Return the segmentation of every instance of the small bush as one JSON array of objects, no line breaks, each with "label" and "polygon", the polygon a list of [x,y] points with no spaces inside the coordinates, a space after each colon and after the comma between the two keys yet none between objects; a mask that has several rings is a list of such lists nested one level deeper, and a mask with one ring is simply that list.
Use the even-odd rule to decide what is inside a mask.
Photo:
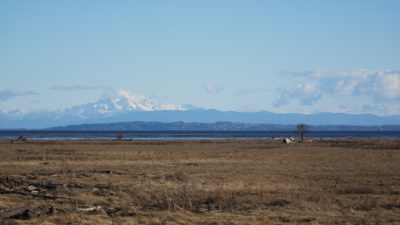
[{"label": "small bush", "polygon": [[197,212],[199,212],[201,207],[201,201],[199,197],[197,188],[192,185],[185,185],[178,187],[165,187],[157,193],[153,193],[156,195],[157,202],[153,205],[157,208],[162,209],[173,210],[177,210],[182,209]]},{"label": "small bush", "polygon": [[164,175],[165,180],[170,181],[186,181],[188,180],[188,176],[183,172],[182,171],[178,171],[172,174],[168,174]]},{"label": "small bush", "polygon": [[117,133],[116,136],[117,140],[122,140],[124,136],[125,135],[121,132]]},{"label": "small bush", "polygon": [[269,204],[276,206],[284,206],[291,203],[286,200],[277,200],[273,201],[262,198],[252,192],[223,191],[219,190],[210,191],[206,191],[193,184],[185,183],[181,185],[166,185],[152,190],[148,192],[134,191],[131,193],[134,195],[139,208],[146,209],[170,210],[174,211],[179,210],[185,210],[197,213],[204,211],[220,210],[225,211],[230,211],[243,210],[248,211],[263,208]]}]

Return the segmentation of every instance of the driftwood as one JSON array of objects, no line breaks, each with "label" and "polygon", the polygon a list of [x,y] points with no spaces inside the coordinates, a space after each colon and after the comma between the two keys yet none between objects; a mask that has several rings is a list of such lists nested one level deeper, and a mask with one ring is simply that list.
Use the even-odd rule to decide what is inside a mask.
[{"label": "driftwood", "polygon": [[63,188],[63,189],[67,188],[84,189],[99,188],[103,189],[107,189],[112,188],[108,185],[102,184],[89,185],[75,184],[59,184],[55,183],[39,182],[18,178],[10,177],[6,176],[8,177],[0,177],[0,184],[7,184],[5,185],[10,184],[14,186],[29,186],[33,186],[39,189],[39,188],[49,190],[54,190],[58,188]]},{"label": "driftwood", "polygon": [[137,215],[135,211],[131,209],[127,208],[122,208],[116,207],[118,208],[109,208],[105,209],[105,213],[106,212],[108,216],[113,217],[123,217],[128,216],[126,217],[133,216]]},{"label": "driftwood", "polygon": [[39,198],[47,200],[64,199],[72,200],[71,198],[60,196],[55,196],[44,194],[39,194],[28,192],[21,191],[17,190],[9,189],[0,189],[0,194],[15,194],[19,195],[35,197],[35,198]]},{"label": "driftwood", "polygon": [[102,209],[102,207],[100,206],[93,206],[95,207],[84,208],[78,209],[78,211],[83,212],[87,214],[95,214],[99,213]]},{"label": "driftwood", "polygon": [[0,177],[0,184],[7,186],[11,185],[12,186],[33,186],[37,188],[47,189],[48,190],[52,190],[57,188],[57,186],[58,185],[44,182],[37,182],[29,180],[18,178],[6,176],[4,177]]},{"label": "driftwood", "polygon": [[23,143],[27,141],[27,140],[26,136],[22,135],[20,136],[16,139],[17,140],[10,142],[13,143]]},{"label": "driftwood", "polygon": [[55,208],[52,206],[47,205],[35,206],[29,205],[24,207],[16,209],[7,210],[3,212],[0,214],[1,218],[8,219],[12,219],[27,220],[35,217],[39,217],[39,216],[52,214],[56,212]]}]

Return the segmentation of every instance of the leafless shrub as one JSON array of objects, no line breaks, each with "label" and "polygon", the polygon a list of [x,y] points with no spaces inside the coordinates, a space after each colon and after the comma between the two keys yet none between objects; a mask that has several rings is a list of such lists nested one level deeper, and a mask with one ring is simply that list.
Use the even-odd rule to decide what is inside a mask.
[{"label": "leafless shrub", "polygon": [[309,132],[309,126],[303,123],[297,125],[298,133],[300,135],[301,141],[302,143],[304,140],[304,134]]},{"label": "leafless shrub", "polygon": [[157,192],[153,193],[156,195],[156,204],[157,208],[161,209],[174,210],[178,210],[182,209],[197,212],[200,210],[201,204],[200,196],[198,194],[199,192],[195,186],[186,184],[179,187],[165,187]]},{"label": "leafless shrub", "polygon": [[168,181],[186,181],[188,180],[188,176],[183,172],[181,171],[177,171],[177,172],[170,174],[168,174],[164,175],[164,179]]},{"label": "leafless shrub", "polygon": [[122,132],[118,132],[117,134],[116,132],[116,137],[118,141],[119,139],[119,141],[123,139],[124,135]]},{"label": "leafless shrub", "polygon": [[174,211],[179,210],[185,210],[197,213],[206,210],[208,211],[217,210],[227,211],[242,210],[248,211],[262,208],[270,203],[275,206],[283,206],[289,204],[289,202],[285,200],[276,200],[271,202],[256,194],[248,192],[242,192],[221,190],[213,191],[206,191],[192,184],[186,184],[181,185],[165,186],[154,190],[154,189],[146,193],[140,192],[132,192],[135,197],[139,207],[143,209],[147,209],[170,210]]}]

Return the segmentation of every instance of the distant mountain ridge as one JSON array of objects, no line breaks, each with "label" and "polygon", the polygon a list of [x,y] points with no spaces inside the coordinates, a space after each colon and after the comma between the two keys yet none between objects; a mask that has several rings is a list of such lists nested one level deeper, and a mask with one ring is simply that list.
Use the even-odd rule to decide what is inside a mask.
[{"label": "distant mountain ridge", "polygon": [[[133,122],[106,123],[88,124],[84,124],[50,128],[48,130],[71,131],[297,131],[297,125],[267,124],[234,123],[230,122],[202,123],[168,122],[170,123],[158,122],[148,122],[137,121]],[[313,125],[308,128],[311,131],[344,131],[342,130],[351,131],[400,131],[400,125],[365,126],[334,125]]]},{"label": "distant mountain ridge", "polygon": [[16,129],[20,128],[35,129],[73,125],[75,124],[112,123],[133,121],[152,122],[151,121],[169,123],[179,121],[186,123],[215,123],[223,121],[235,123],[262,124],[287,124],[291,125],[301,123],[305,123],[311,125],[342,125],[363,126],[400,125],[400,115],[388,116],[380,116],[369,114],[323,113],[310,114],[286,113],[276,113],[264,111],[256,112],[247,112],[221,111],[213,109],[205,109],[189,105],[171,105],[154,103],[150,98],[121,91],[116,96],[109,98],[105,98],[97,102],[80,105],[60,110],[53,111],[33,112],[27,112],[22,109],[9,112],[2,110],[0,113],[0,129]]}]

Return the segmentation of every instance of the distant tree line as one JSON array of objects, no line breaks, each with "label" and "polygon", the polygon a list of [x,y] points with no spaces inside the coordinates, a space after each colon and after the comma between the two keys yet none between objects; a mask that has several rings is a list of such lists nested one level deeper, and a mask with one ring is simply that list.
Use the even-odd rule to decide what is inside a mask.
[{"label": "distant tree line", "polygon": [[[55,127],[48,130],[77,131],[150,131],[293,131],[295,132],[299,130],[298,125],[272,124],[237,123],[227,122],[205,123],[197,123],[175,122],[166,123],[162,122],[122,122],[118,123],[106,123],[88,124],[74,125],[63,127]],[[400,125],[365,126],[335,125],[322,126],[306,125],[304,131],[310,132],[321,131],[400,131]]]}]

